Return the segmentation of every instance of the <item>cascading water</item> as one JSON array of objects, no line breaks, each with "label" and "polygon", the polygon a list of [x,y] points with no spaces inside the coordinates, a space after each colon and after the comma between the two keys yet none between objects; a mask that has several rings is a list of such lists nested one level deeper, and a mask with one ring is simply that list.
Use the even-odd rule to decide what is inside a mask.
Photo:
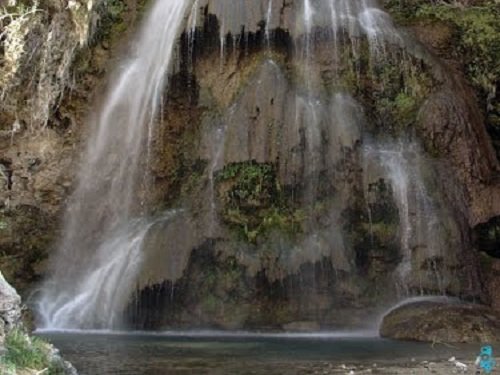
[{"label": "cascading water", "polygon": [[222,158],[224,150],[225,136],[226,128],[223,126],[216,128],[210,143],[212,148],[210,157],[211,161],[208,172],[209,188],[209,196],[210,206],[208,210],[208,236],[214,236],[216,226],[218,221],[217,214],[215,183],[215,173],[222,168]]},{"label": "cascading water", "polygon": [[[412,262],[416,259],[413,253],[416,249],[423,248],[428,259],[443,257],[441,242],[443,235],[439,217],[437,211],[424,183],[423,172],[424,165],[421,160],[421,151],[414,142],[400,142],[398,143],[367,145],[364,150],[364,159],[365,179],[373,181],[374,176],[381,178],[388,182],[398,209],[399,221],[399,231],[401,254],[401,259],[394,275],[397,285],[399,294],[403,297],[413,295],[409,288],[418,289],[417,294],[423,294],[421,280],[415,280],[412,274],[413,269]],[[445,293],[442,286],[442,276],[435,268],[431,270],[441,294]],[[370,185],[367,180],[365,186]]]},{"label": "cascading water", "polygon": [[[296,96],[296,129],[304,129],[305,147],[305,188],[304,201],[309,205],[313,204],[316,199],[322,154],[322,123],[323,117],[321,113],[325,104],[320,98],[319,82],[317,60],[322,51],[316,51],[314,47],[314,39],[317,32],[314,28],[318,25],[324,27],[332,33],[333,44],[332,53],[336,71],[341,63],[339,59],[343,42],[352,45],[353,53],[357,54],[355,46],[356,42],[362,35],[366,36],[370,45],[371,57],[378,58],[387,40],[392,41],[398,37],[398,33],[387,14],[378,8],[375,2],[370,0],[353,1],[349,0],[336,0],[320,1],[302,0],[302,12],[297,23],[297,28],[302,31],[298,38],[298,47],[300,54],[305,94]],[[341,90],[333,95],[343,95]],[[336,108],[340,113],[343,108]],[[328,167],[333,166],[333,159]],[[329,122],[328,117],[324,121]]]},{"label": "cascading water", "polygon": [[[188,311],[180,321],[202,325],[205,313],[216,315],[216,324],[226,322],[225,310],[259,315],[248,306],[262,295],[252,295],[252,278],[259,274],[270,285],[289,282],[291,288],[282,293],[293,303],[301,304],[296,310],[298,322],[331,316],[338,300],[350,309],[352,302],[369,307],[402,297],[438,288],[444,292],[442,268],[456,266],[440,250],[445,247],[438,208],[424,181],[422,151],[412,143],[397,141],[399,135],[386,135],[369,123],[362,104],[367,102],[360,91],[362,79],[371,80],[368,90],[383,90],[375,79],[375,67],[388,57],[386,46],[402,42],[389,17],[371,0],[296,0],[290,3],[272,0],[238,0],[157,0],[138,37],[132,58],[122,65],[96,120],[75,192],[69,204],[63,235],[51,278],[44,285],[39,310],[45,328],[119,328],[126,310],[127,323],[139,328],[160,326],[175,315],[176,302]],[[178,99],[176,110],[193,120],[192,133],[181,139],[184,123],[174,130],[174,136],[196,147],[179,156],[190,160],[175,172],[180,192],[167,197],[180,200],[183,210],[171,210],[156,218],[149,218],[145,202],[138,198],[149,186],[148,169],[156,161],[155,122],[177,38],[186,12],[190,12],[176,78],[189,77],[189,100]],[[396,223],[378,223],[381,234],[389,238],[392,254],[386,255],[388,246],[374,247],[356,241],[364,235],[364,214],[371,208],[366,187],[382,179],[389,188]],[[382,303],[359,286],[363,277],[389,291]],[[395,280],[400,296],[388,287],[379,285]],[[311,265],[310,278],[304,282],[301,273]],[[308,297],[315,294],[323,301],[320,307]],[[174,247],[186,237],[183,253]],[[204,31],[213,50],[204,45]],[[241,284],[250,289],[239,294]]]},{"label": "cascading water", "polygon": [[[142,202],[138,202],[138,190],[146,174],[140,165],[147,164],[150,156],[149,148],[161,96],[166,85],[166,76],[189,0],[157,0],[146,19],[132,50],[130,58],[120,65],[105,101],[96,119],[83,161],[76,190],[71,198],[65,218],[64,231],[50,279],[45,283],[39,304],[42,325],[47,328],[111,328],[120,323],[119,317],[135,284],[135,280],[141,263],[141,248],[148,229],[156,222],[145,219],[136,219]],[[165,220],[176,213],[172,212],[158,220]]]}]

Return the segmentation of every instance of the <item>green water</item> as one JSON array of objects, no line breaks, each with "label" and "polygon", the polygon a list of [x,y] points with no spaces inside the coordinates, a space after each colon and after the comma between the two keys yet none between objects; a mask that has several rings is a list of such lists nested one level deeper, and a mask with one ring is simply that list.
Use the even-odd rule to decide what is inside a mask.
[{"label": "green water", "polygon": [[254,335],[187,334],[115,334],[49,333],[40,335],[56,345],[61,350],[63,357],[73,363],[81,375],[97,375],[120,374],[134,375],[193,374],[255,374],[259,375],[292,374],[325,373],[321,370],[333,366],[365,363],[368,366],[390,362],[432,361],[445,360],[459,351],[472,359],[475,348],[466,347],[456,348],[417,343],[399,342],[372,337],[345,337],[322,335],[301,336],[267,335],[262,336]]}]

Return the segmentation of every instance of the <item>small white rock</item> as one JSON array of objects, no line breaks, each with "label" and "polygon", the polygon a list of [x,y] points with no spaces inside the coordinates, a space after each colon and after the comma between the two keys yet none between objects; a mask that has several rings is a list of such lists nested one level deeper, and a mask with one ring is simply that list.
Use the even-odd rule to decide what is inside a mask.
[{"label": "small white rock", "polygon": [[461,362],[457,361],[455,361],[455,366],[460,369],[463,370],[467,370],[468,366],[465,364]]}]

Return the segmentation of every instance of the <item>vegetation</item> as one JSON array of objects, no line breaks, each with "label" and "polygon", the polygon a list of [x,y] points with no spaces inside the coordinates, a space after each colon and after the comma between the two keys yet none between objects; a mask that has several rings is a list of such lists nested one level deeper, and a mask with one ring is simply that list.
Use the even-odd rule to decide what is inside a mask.
[{"label": "vegetation", "polygon": [[481,89],[487,94],[494,94],[495,88],[500,76],[500,24],[498,20],[500,16],[500,5],[489,2],[482,6],[469,7],[465,9],[446,5],[424,5],[417,11],[417,18],[429,18],[447,22],[455,27],[459,43],[457,47],[458,51],[464,57],[468,74],[474,84]]},{"label": "vegetation", "polygon": [[338,92],[339,89],[348,91],[359,101],[375,121],[370,121],[368,125],[373,133],[382,133],[397,137],[405,132],[415,124],[419,108],[437,83],[430,72],[429,68],[419,59],[408,54],[398,46],[392,45],[387,45],[382,59],[372,56],[368,42],[363,39],[357,47],[358,51],[354,53],[351,45],[339,47],[340,61],[338,79],[332,80],[339,83],[326,88],[332,93]]},{"label": "vegetation", "polygon": [[443,23],[452,29],[452,37],[449,41],[449,58],[453,58],[463,62],[467,76],[476,89],[483,104],[487,119],[488,129],[493,139],[499,156],[500,156],[500,99],[498,92],[500,85],[500,21],[500,4],[495,0],[473,1],[456,1],[448,3],[442,2],[432,2],[421,0],[410,1],[388,0],[384,3],[400,23],[410,24]]},{"label": "vegetation", "polygon": [[18,370],[26,369],[40,371],[44,371],[43,373],[49,375],[61,375],[65,373],[61,363],[54,358],[50,345],[41,339],[36,337],[29,337],[25,332],[20,329],[14,329],[6,336],[5,345],[7,351],[5,355],[0,358],[0,372],[5,375],[16,374]]},{"label": "vegetation", "polygon": [[291,235],[301,231],[301,224],[304,218],[302,211],[293,208],[276,175],[274,164],[250,162],[236,163],[227,166],[215,177],[218,185],[219,198],[222,204],[222,216],[224,221],[237,230],[241,238],[250,242],[256,242],[258,238],[266,235],[275,230]]},{"label": "vegetation", "polygon": [[109,0],[98,3],[96,11],[100,16],[99,19],[99,26],[94,34],[91,42],[94,45],[105,40],[109,40],[118,37],[125,32],[128,26],[125,21],[124,15],[127,9],[126,2],[115,0]]},{"label": "vegetation", "polygon": [[[396,136],[405,133],[415,125],[419,108],[436,84],[424,65],[408,57],[401,64],[389,63],[378,64],[372,68],[371,74],[371,78],[373,82],[373,90],[368,92],[362,91],[363,99],[372,112],[376,114],[377,121],[375,123],[379,131],[386,133],[391,133]],[[388,59],[394,58],[389,56]]]}]

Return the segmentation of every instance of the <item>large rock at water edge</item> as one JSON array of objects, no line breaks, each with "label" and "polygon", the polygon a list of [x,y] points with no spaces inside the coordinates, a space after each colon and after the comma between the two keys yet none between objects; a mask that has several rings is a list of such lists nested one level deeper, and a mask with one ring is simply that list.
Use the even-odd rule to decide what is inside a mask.
[{"label": "large rock at water edge", "polygon": [[1,272],[0,273],[0,351],[3,351],[4,347],[5,334],[18,325],[21,318],[21,298],[13,287],[6,281]]},{"label": "large rock at water edge", "polygon": [[479,342],[488,343],[500,341],[500,315],[488,307],[472,304],[453,304],[434,302],[419,302],[408,304],[395,309],[385,316],[379,332],[382,337],[404,340],[409,340],[429,342],[446,342],[450,343]]}]

